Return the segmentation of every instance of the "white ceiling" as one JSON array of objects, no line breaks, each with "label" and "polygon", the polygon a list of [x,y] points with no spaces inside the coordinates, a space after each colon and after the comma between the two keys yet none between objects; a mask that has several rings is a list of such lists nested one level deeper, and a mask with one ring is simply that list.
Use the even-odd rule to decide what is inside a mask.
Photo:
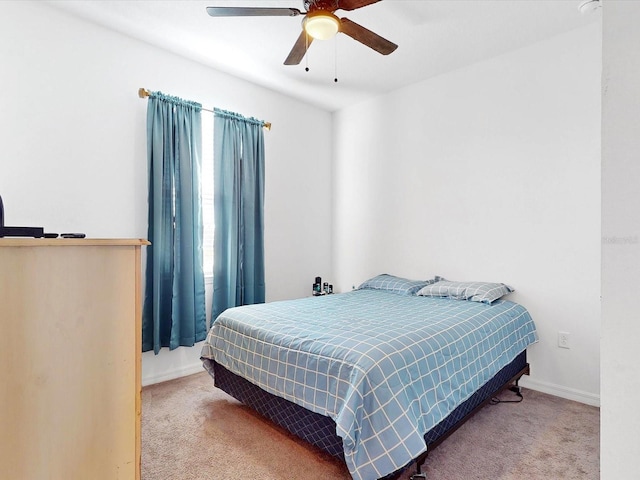
[{"label": "white ceiling", "polygon": [[292,7],[304,10],[302,0],[202,0],[184,1],[156,0],[49,0],[50,5],[223,71],[332,111],[466,65],[483,60],[599,20],[599,10],[589,14],[580,13],[578,6],[585,0],[386,0],[349,12],[338,10],[336,14],[354,21],[399,45],[396,51],[385,57],[342,34],[334,40],[315,41],[299,66],[284,66],[283,62],[301,32],[301,17],[255,17],[213,18],[206,14],[206,6],[259,6]]}]

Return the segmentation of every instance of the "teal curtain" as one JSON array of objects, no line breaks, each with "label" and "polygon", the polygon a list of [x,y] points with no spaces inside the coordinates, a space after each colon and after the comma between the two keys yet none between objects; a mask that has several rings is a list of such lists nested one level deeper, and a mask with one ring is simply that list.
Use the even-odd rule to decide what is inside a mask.
[{"label": "teal curtain", "polygon": [[206,337],[205,295],[202,244],[202,222],[200,182],[202,140],[201,121],[201,105],[157,92],[152,92],[148,100],[147,119],[147,150],[149,179],[148,192],[148,238],[152,244],[147,249],[145,294],[143,310],[142,331],[143,351],[153,350],[157,355],[161,347],[176,348],[180,346],[192,346]]},{"label": "teal curtain", "polygon": [[265,162],[263,122],[219,109],[214,109],[214,263],[212,321],[226,308],[243,305],[265,302],[264,245],[264,180]]}]

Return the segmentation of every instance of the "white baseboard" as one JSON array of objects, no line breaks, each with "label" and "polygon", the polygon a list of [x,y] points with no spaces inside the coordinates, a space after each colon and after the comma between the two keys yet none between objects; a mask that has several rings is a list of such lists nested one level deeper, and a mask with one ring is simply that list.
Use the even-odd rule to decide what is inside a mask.
[{"label": "white baseboard", "polygon": [[520,380],[519,384],[523,387],[571,400],[593,406],[600,407],[600,396],[598,395],[546,382],[539,381],[531,378],[525,375]]},{"label": "white baseboard", "polygon": [[198,361],[197,363],[188,364],[172,370],[166,370],[160,373],[155,374],[153,373],[142,376],[142,386],[146,386],[167,381],[205,371],[202,362]]}]

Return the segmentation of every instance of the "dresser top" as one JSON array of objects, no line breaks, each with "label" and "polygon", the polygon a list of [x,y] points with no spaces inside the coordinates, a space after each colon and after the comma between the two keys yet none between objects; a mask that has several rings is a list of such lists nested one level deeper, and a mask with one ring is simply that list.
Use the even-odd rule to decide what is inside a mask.
[{"label": "dresser top", "polygon": [[104,239],[84,238],[80,239],[74,238],[57,238],[53,239],[43,238],[30,238],[6,237],[0,239],[0,247],[29,247],[52,246],[131,246],[150,245],[150,242],[144,239]]}]

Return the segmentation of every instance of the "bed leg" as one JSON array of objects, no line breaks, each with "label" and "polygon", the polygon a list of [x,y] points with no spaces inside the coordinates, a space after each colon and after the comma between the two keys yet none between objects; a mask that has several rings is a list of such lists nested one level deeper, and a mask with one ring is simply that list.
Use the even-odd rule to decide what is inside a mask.
[{"label": "bed leg", "polygon": [[521,398],[522,398],[522,394],[521,392],[522,388],[523,387],[519,386],[519,380],[523,377],[519,376],[515,381],[515,384],[510,387],[509,390],[513,392],[518,396]]},{"label": "bed leg", "polygon": [[421,468],[422,470],[422,466],[426,460],[426,456],[424,459],[419,459],[416,465],[416,473],[411,476],[409,480],[419,480],[423,479],[425,480],[428,478],[427,477],[426,473],[422,473]]}]

